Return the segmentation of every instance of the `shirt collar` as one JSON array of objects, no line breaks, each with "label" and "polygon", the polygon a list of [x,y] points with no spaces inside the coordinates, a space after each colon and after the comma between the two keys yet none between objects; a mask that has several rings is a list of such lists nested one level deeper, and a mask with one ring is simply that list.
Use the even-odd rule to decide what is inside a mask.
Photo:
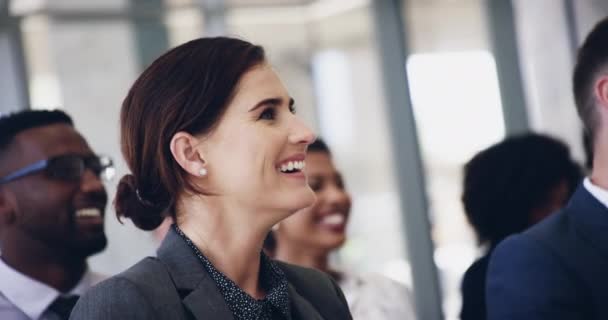
[{"label": "shirt collar", "polygon": [[[9,266],[0,258],[0,289],[0,293],[10,302],[32,319],[38,319],[56,298],[62,293],[50,286],[27,276]],[[71,291],[66,294],[70,295],[82,295],[84,291],[103,278],[99,275],[91,272],[87,269],[83,277],[75,287]]]},{"label": "shirt collar", "polygon": [[593,183],[589,177],[588,177],[584,179],[583,183],[588,192],[607,208],[608,208],[608,190],[606,190],[594,184]]},{"label": "shirt collar", "polygon": [[287,278],[281,269],[269,258],[262,251],[260,265],[260,280],[262,287],[266,290],[267,294],[265,298],[258,300],[252,297],[221,272],[215,268],[211,262],[204,255],[181,230],[175,223],[173,226],[175,230],[185,241],[202,263],[204,268],[211,277],[218,287],[223,297],[236,319],[259,319],[261,314],[270,310],[264,310],[271,306],[283,315],[284,319],[291,319],[291,309],[289,295]]}]

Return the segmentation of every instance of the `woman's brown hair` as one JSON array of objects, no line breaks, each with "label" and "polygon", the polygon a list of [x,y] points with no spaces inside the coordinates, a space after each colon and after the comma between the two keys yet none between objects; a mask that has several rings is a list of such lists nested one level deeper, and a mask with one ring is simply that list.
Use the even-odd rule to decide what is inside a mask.
[{"label": "woman's brown hair", "polygon": [[123,102],[121,112],[121,150],[131,173],[123,176],[119,183],[114,204],[118,218],[125,217],[130,218],[137,227],[146,230],[151,230],[159,226],[166,215],[175,217],[176,196],[183,190],[199,191],[183,176],[184,172],[174,159],[169,148],[170,142],[175,133],[182,131],[192,134],[204,134],[210,132],[219,121],[231,99],[240,78],[254,66],[264,63],[265,55],[263,48],[242,40],[224,37],[196,39],[174,48],[156,59],[139,77],[132,86]]}]

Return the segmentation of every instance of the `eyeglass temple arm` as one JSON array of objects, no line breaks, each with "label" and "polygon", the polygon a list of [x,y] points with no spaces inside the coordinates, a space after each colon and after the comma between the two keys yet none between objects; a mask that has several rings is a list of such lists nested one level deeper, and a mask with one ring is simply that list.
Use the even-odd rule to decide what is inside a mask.
[{"label": "eyeglass temple arm", "polygon": [[33,173],[39,171],[43,170],[47,166],[48,162],[47,160],[42,160],[22,168],[0,179],[0,184],[3,184],[22,177]]}]

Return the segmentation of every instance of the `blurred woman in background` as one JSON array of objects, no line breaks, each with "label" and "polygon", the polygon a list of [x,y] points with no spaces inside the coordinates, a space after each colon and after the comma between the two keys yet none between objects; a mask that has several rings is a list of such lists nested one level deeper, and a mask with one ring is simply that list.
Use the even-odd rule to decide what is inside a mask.
[{"label": "blurred woman in background", "polygon": [[488,249],[485,254],[470,266],[464,276],[461,287],[463,302],[461,320],[479,320],[486,319],[485,291],[486,273],[490,256],[495,246],[509,235],[521,232],[563,207],[583,177],[581,169],[572,159],[568,147],[563,143],[553,138],[538,134],[528,134],[509,138],[478,153],[464,167],[464,184],[462,200],[467,217],[477,235],[480,244]]},{"label": "blurred woman in background", "polygon": [[344,292],[354,319],[371,320],[394,319],[407,320],[415,318],[410,295],[406,287],[381,275],[359,275],[331,268],[329,264],[329,255],[341,247],[346,240],[346,229],[351,207],[351,199],[345,188],[343,178],[334,165],[329,148],[322,140],[318,139],[309,146],[306,158],[306,172],[310,186],[317,196],[317,200],[313,206],[301,210],[274,226],[265,243],[265,248],[278,260],[317,269],[332,275],[338,282]]}]

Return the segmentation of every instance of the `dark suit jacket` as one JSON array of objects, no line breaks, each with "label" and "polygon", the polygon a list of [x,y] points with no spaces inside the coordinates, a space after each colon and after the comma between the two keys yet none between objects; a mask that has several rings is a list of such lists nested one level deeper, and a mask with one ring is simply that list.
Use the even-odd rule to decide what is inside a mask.
[{"label": "dark suit jacket", "polygon": [[[158,258],[146,258],[124,272],[97,285],[80,298],[69,319],[87,320],[108,319],[195,319],[199,320],[220,319],[233,319],[233,316],[214,282],[204,269],[200,261],[179,235],[171,228],[158,251]],[[341,291],[333,280],[325,274],[318,271],[277,262],[288,278],[293,319],[351,319],[347,304]]]},{"label": "dark suit jacket", "polygon": [[608,319],[608,209],[595,198],[581,185],[565,208],[522,234],[508,238],[495,249],[489,265],[486,296],[489,320],[503,320],[582,319],[580,320]]},{"label": "dark suit jacket", "polygon": [[461,320],[486,320],[486,312],[485,291],[487,270],[490,258],[491,252],[488,253],[476,261],[468,268],[463,277],[461,288],[462,296],[462,307],[460,315]]}]

